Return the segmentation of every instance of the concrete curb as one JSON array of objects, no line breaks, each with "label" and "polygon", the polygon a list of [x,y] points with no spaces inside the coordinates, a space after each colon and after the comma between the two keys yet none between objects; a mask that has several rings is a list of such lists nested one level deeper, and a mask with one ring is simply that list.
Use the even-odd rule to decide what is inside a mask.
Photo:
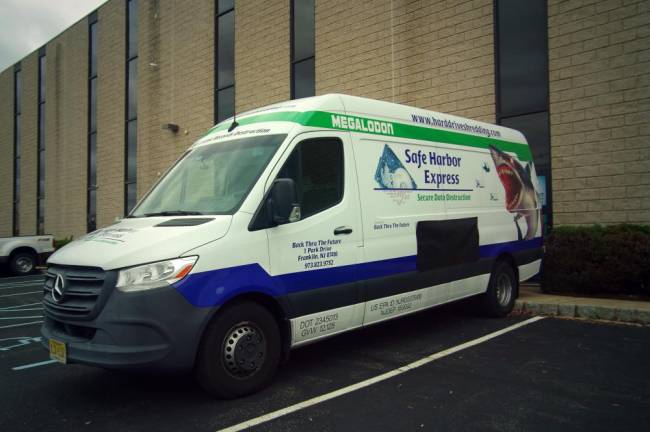
[{"label": "concrete curb", "polygon": [[[575,304],[579,302],[571,302],[569,297],[566,302],[556,302],[550,299],[526,298],[529,296],[524,296],[516,301],[514,311],[520,313],[527,313],[535,315],[542,315],[603,320],[650,325],[650,312],[647,308],[623,307],[617,307],[615,303],[611,305]],[[533,297],[544,297],[540,294]]]}]

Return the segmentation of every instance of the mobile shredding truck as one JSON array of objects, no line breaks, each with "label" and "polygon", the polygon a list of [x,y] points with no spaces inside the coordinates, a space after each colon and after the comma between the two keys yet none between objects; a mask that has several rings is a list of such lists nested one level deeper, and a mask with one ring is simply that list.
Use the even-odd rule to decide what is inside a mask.
[{"label": "mobile shredding truck", "polygon": [[216,125],[190,147],[123,220],[68,244],[49,259],[43,301],[46,318],[42,330],[44,344],[56,360],[114,368],[157,368],[171,370],[193,370],[202,386],[217,397],[235,397],[254,392],[270,382],[277,367],[293,347],[474,295],[489,315],[504,316],[512,310],[520,282],[539,272],[542,253],[538,183],[529,147],[523,135],[515,130],[421,109],[345,95],[332,94],[281,103],[241,114]]}]

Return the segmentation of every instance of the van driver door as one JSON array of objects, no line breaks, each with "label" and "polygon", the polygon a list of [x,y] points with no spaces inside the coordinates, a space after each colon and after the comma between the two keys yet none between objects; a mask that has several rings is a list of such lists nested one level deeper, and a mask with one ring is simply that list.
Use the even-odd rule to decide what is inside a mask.
[{"label": "van driver door", "polygon": [[269,179],[267,191],[277,178],[291,178],[295,182],[301,215],[299,220],[266,229],[268,238],[271,273],[287,296],[292,310],[291,324],[293,345],[362,325],[364,307],[361,303],[357,271],[357,265],[361,259],[362,231],[356,173],[349,133],[328,131],[316,133],[306,133],[298,135],[284,154],[283,160]]}]

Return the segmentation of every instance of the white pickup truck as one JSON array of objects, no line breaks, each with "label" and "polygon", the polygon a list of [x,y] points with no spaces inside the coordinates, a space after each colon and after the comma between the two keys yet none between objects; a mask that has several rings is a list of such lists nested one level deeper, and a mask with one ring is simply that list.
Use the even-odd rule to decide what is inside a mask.
[{"label": "white pickup truck", "polygon": [[7,264],[14,275],[26,275],[32,273],[35,269],[37,265],[45,263],[48,256],[54,252],[54,239],[52,235],[34,236],[0,237],[0,264]]}]

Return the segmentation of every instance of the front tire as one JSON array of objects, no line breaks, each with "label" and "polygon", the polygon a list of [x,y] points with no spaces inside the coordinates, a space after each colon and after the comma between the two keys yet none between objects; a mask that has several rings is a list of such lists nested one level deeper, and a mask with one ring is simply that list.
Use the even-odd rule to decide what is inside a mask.
[{"label": "front tire", "polygon": [[209,393],[219,398],[228,399],[236,398],[256,392],[270,383],[278,367],[281,353],[281,336],[275,317],[264,307],[254,302],[243,302],[226,307],[223,311],[219,311],[217,317],[208,326],[203,336],[197,357],[195,375],[200,385]]},{"label": "front tire", "polygon": [[518,281],[513,267],[507,261],[498,261],[495,266],[491,274],[487,292],[481,296],[481,304],[483,312],[488,316],[497,317],[502,317],[506,316],[513,310],[518,292]]},{"label": "front tire", "polygon": [[9,264],[13,274],[19,276],[23,276],[31,274],[34,270],[36,266],[36,259],[34,254],[29,252],[25,252],[21,251],[16,253],[11,256]]}]

